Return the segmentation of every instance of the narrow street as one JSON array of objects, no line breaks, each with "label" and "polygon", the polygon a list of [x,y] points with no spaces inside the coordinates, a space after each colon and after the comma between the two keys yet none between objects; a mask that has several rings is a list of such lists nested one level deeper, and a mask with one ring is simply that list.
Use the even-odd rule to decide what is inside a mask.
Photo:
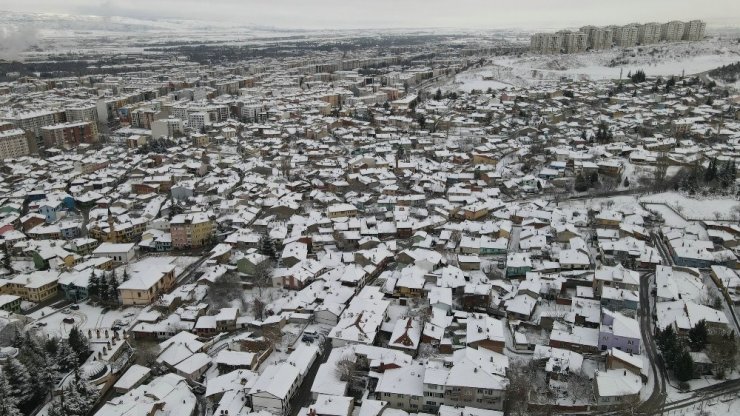
[{"label": "narrow street", "polygon": [[653,387],[651,395],[647,400],[640,405],[641,411],[648,412],[659,409],[663,406],[666,398],[666,385],[667,373],[662,361],[662,357],[659,357],[657,349],[653,337],[652,312],[650,294],[650,282],[655,273],[648,273],[641,276],[640,285],[640,309],[639,313],[641,334],[646,352],[651,364],[651,370],[653,374]]},{"label": "narrow street", "polygon": [[311,390],[320,365],[326,362],[332,350],[332,345],[330,340],[324,338],[323,350],[312,365],[300,386],[291,400],[290,415],[293,416],[297,416],[301,408],[309,406],[313,401]]}]

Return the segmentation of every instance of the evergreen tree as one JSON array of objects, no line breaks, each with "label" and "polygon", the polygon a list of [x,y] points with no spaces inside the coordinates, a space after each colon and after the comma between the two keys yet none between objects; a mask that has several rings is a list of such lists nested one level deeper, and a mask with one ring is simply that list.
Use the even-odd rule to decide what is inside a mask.
[{"label": "evergreen tree", "polygon": [[694,327],[689,330],[688,335],[688,342],[691,349],[695,351],[699,351],[703,349],[706,345],[708,341],[708,332],[705,320],[700,320]]},{"label": "evergreen tree", "polygon": [[434,100],[438,101],[442,99],[442,94],[441,89],[438,88],[434,96]]},{"label": "evergreen tree", "polygon": [[59,343],[59,347],[57,351],[55,360],[59,366],[60,371],[64,373],[68,372],[80,365],[77,354],[72,349],[67,341],[63,341]]},{"label": "evergreen tree", "polygon": [[684,382],[689,380],[693,378],[693,360],[690,355],[688,351],[684,349],[677,354],[677,358],[673,366],[675,375],[678,380]]},{"label": "evergreen tree", "polygon": [[118,289],[119,283],[114,273],[110,279],[108,285],[108,294],[107,298],[109,302],[116,304],[118,303]]},{"label": "evergreen tree", "polygon": [[658,332],[656,339],[656,343],[659,349],[664,353],[669,350],[673,350],[677,344],[677,338],[672,326],[669,325],[665,330]]},{"label": "evergreen tree", "polygon": [[2,263],[4,268],[10,272],[11,274],[15,272],[14,271],[12,267],[10,252],[8,248],[7,244],[2,244],[3,263]]},{"label": "evergreen tree", "polygon": [[259,247],[260,254],[267,256],[271,259],[275,260],[277,259],[277,255],[274,243],[270,236],[267,233],[262,236],[260,240]]},{"label": "evergreen tree", "polygon": [[21,404],[29,402],[33,397],[34,393],[33,390],[31,374],[28,371],[25,365],[15,358],[10,358],[3,366],[1,373],[9,385],[9,395],[15,398],[17,404]]},{"label": "evergreen tree", "polygon": [[59,339],[55,337],[52,337],[47,339],[44,343],[44,348],[47,355],[52,355],[50,356],[56,355],[60,345]]},{"label": "evergreen tree", "polygon": [[593,186],[599,183],[598,173],[596,172],[592,172],[592,173],[590,176],[589,181],[592,187]]},{"label": "evergreen tree", "polygon": [[88,297],[95,299],[99,298],[100,290],[100,279],[95,271],[93,270],[89,278],[88,283]]},{"label": "evergreen tree", "polygon": [[425,118],[423,114],[419,114],[417,118],[417,122],[418,122],[420,128],[423,129],[425,128],[426,122]]},{"label": "evergreen tree", "polygon": [[576,176],[575,180],[574,189],[577,192],[584,192],[589,189],[588,188],[588,184],[586,180],[583,175],[580,173]]},{"label": "evergreen tree", "polygon": [[78,371],[76,371],[74,381],[70,383],[62,389],[61,393],[55,398],[50,408],[49,416],[86,416],[92,409],[98,397],[98,393],[96,389],[89,384],[87,380],[80,376]]},{"label": "evergreen tree", "polygon": [[97,297],[99,301],[103,302],[107,302],[109,293],[108,280],[105,276],[101,276],[100,281],[100,283],[98,287],[98,295]]},{"label": "evergreen tree", "polygon": [[77,362],[81,365],[89,354],[89,341],[79,329],[75,325],[70,331],[69,336],[67,342],[71,350],[73,351],[77,358]]},{"label": "evergreen tree", "polygon": [[645,81],[646,80],[646,76],[643,70],[639,70],[634,73],[635,74],[630,74],[629,77],[632,81],[634,83],[640,83]]},{"label": "evergreen tree", "polygon": [[18,408],[19,402],[18,398],[11,393],[12,388],[7,379],[4,373],[0,372],[0,416],[22,416],[22,414]]}]

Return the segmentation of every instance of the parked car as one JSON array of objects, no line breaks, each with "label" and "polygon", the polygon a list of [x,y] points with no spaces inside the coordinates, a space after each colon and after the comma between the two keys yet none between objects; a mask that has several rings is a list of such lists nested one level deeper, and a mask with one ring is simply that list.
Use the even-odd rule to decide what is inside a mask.
[{"label": "parked car", "polygon": [[63,322],[69,324],[73,324],[75,321],[73,317],[65,317],[63,320]]},{"label": "parked car", "polygon": [[80,308],[81,307],[77,304],[73,304],[68,307],[72,310],[79,310]]}]

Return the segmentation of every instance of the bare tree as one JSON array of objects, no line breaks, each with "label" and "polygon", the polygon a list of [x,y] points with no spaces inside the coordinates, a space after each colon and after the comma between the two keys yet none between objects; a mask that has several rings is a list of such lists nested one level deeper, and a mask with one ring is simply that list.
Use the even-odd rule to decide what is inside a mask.
[{"label": "bare tree", "polygon": [[576,373],[568,375],[568,392],[574,403],[579,402],[589,402],[593,401],[594,397],[592,382],[588,377],[581,373]]},{"label": "bare tree", "polygon": [[536,365],[531,359],[525,362],[521,361],[515,361],[511,363],[508,374],[509,378],[509,382],[506,392],[506,402],[505,404],[506,414],[520,416],[527,416],[533,413],[529,409],[529,398],[535,384],[537,372]]},{"label": "bare tree", "polygon": [[242,291],[241,281],[238,276],[232,273],[227,273],[220,277],[208,287],[208,295],[209,305],[214,308],[222,308],[231,306],[231,302],[238,299],[243,302],[241,295]]},{"label": "bare tree", "polygon": [[255,265],[253,273],[254,285],[258,290],[258,294],[261,298],[264,288],[272,286],[272,277],[274,270],[270,260],[266,260]]},{"label": "bare tree", "polygon": [[137,339],[133,337],[129,337],[128,340],[129,345],[135,350],[135,355],[136,363],[145,366],[150,366],[154,364],[156,359],[160,352],[159,345],[155,342]]},{"label": "bare tree", "polygon": [[354,377],[357,369],[357,365],[354,357],[346,356],[340,359],[337,363],[335,369],[335,374],[339,377],[341,381],[350,382]]},{"label": "bare tree", "polygon": [[620,415],[628,415],[633,416],[638,414],[642,414],[638,410],[640,404],[640,400],[639,395],[632,395],[630,396],[626,396],[619,405],[617,405],[615,410],[618,410]]},{"label": "bare tree", "polygon": [[261,297],[254,297],[252,301],[252,311],[257,319],[261,320],[264,319],[267,303],[263,301]]},{"label": "bare tree", "polygon": [[281,159],[279,168],[282,175],[287,178],[289,179],[290,178],[291,170],[292,167],[290,158],[286,156],[285,156]]}]

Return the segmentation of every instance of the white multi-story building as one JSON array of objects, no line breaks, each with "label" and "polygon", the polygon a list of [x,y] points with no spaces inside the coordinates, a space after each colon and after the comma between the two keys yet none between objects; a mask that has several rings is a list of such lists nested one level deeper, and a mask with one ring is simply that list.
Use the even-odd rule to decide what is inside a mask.
[{"label": "white multi-story building", "polygon": [[629,24],[627,25],[614,27],[613,32],[613,40],[615,44],[621,47],[631,47],[636,45],[638,41],[638,37],[639,27],[637,24]]},{"label": "white multi-story building", "polygon": [[207,125],[211,125],[211,120],[209,112],[193,112],[188,114],[188,127],[194,130],[199,131]]},{"label": "white multi-story building", "polygon": [[581,32],[562,32],[563,41],[562,48],[566,53],[575,53],[582,52],[586,50],[588,45],[588,34]]},{"label": "white multi-story building", "polygon": [[56,119],[53,112],[45,110],[41,110],[37,111],[33,111],[18,113],[13,116],[5,119],[15,125],[17,128],[32,132],[37,137],[41,137],[41,127],[51,125],[56,123]]},{"label": "white multi-story building", "polygon": [[685,23],[681,21],[671,21],[662,25],[661,30],[661,39],[669,42],[673,42],[682,40],[684,36]]},{"label": "white multi-story building", "polygon": [[23,130],[19,129],[12,129],[10,130],[0,132],[0,159],[14,158],[30,154],[30,151],[27,138]]},{"label": "white multi-story building", "polygon": [[638,30],[638,42],[642,45],[650,44],[659,42],[661,38],[661,24],[654,22],[649,22],[641,25]]},{"label": "white multi-story building", "polygon": [[587,44],[589,48],[597,50],[610,48],[612,46],[613,34],[612,29],[608,28],[602,28],[594,26],[586,26],[579,29],[588,36]]},{"label": "white multi-story building", "polygon": [[163,137],[174,137],[176,133],[183,133],[184,129],[183,122],[181,119],[175,118],[169,118],[165,119],[156,120],[151,123],[152,138],[157,139]]},{"label": "white multi-story building", "polygon": [[684,32],[683,39],[689,41],[696,41],[700,40],[704,38],[704,32],[706,27],[706,23],[700,20],[693,20],[686,23],[684,27]]},{"label": "white multi-story building", "polygon": [[86,121],[97,122],[98,120],[97,107],[94,103],[89,105],[85,105],[73,107],[69,107],[65,109],[65,113],[67,121]]},{"label": "white multi-story building", "polygon": [[538,33],[532,36],[531,40],[530,49],[532,52],[545,54],[560,53],[563,45],[563,32],[558,32],[556,33]]}]

